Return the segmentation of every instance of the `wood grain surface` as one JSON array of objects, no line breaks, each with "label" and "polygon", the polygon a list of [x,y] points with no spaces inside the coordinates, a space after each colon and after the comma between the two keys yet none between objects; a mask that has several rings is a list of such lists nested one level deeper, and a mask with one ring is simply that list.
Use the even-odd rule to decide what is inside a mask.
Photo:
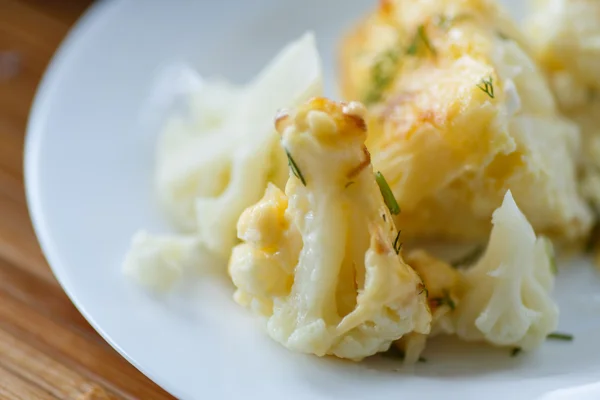
[{"label": "wood grain surface", "polygon": [[50,58],[69,29],[91,2],[90,0],[0,0],[0,399],[86,399],[90,400],[111,399],[168,399],[172,398],[133,367],[100,338],[74,307],[54,278],[40,250],[32,229],[25,202],[22,167],[24,137],[29,110],[37,85]]}]

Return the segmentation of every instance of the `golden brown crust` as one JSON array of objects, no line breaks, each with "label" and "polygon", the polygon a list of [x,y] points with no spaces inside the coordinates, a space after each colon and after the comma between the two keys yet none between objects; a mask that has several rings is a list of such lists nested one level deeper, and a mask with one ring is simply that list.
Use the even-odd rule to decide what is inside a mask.
[{"label": "golden brown crust", "polygon": [[282,134],[289,123],[290,121],[288,112],[285,110],[279,110],[277,114],[276,115],[274,123],[276,131],[280,134]]},{"label": "golden brown crust", "polygon": [[371,157],[369,152],[367,148],[363,144],[363,153],[365,157],[364,158],[359,165],[358,165],[350,171],[348,173],[346,178],[351,179],[355,177],[366,168],[371,164]]},{"label": "golden brown crust", "polygon": [[[331,139],[338,140],[342,138],[364,137],[367,129],[367,124],[361,115],[364,108],[360,103],[354,102],[352,103],[338,102],[322,97],[315,97],[297,109],[295,116],[294,123],[302,129],[306,129],[305,125],[310,113],[315,111],[324,113],[335,125],[335,133]],[[279,125],[284,128],[288,121],[283,115],[279,120]]]}]

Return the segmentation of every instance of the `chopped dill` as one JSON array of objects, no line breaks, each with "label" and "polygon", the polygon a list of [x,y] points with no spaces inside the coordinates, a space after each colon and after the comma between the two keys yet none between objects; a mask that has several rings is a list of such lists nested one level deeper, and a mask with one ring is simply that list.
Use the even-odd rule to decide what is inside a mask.
[{"label": "chopped dill", "polygon": [[459,22],[473,18],[473,16],[469,14],[458,14],[458,15],[451,17],[444,15],[440,15],[436,18],[435,22],[437,26],[443,29],[447,30],[453,25]]},{"label": "chopped dill", "polygon": [[480,83],[476,85],[479,88],[491,98],[493,99],[494,97],[494,92],[493,79],[490,75],[487,80],[483,78],[481,79]]},{"label": "chopped dill", "polygon": [[456,260],[451,263],[452,267],[470,266],[479,259],[485,250],[485,246],[481,245],[477,245],[474,249],[467,253],[463,256]]},{"label": "chopped dill", "polygon": [[397,47],[393,47],[380,55],[370,71],[371,77],[371,85],[369,90],[364,98],[364,103],[368,105],[376,102],[380,100],[383,94],[383,91],[393,82],[399,59],[399,52]]},{"label": "chopped dill", "polygon": [[511,38],[502,32],[501,31],[497,31],[497,36],[503,40],[508,41],[506,40],[511,40]]},{"label": "chopped dill", "polygon": [[549,238],[542,236],[542,240],[543,240],[550,263],[550,266],[552,271],[554,275],[558,275],[558,270],[554,248],[553,244]]},{"label": "chopped dill", "polygon": [[402,243],[400,242],[399,241],[401,233],[401,231],[399,230],[393,243],[393,247],[397,255],[400,251],[402,247]]},{"label": "chopped dill", "polygon": [[[394,80],[398,68],[398,64],[400,60],[401,46],[394,45],[383,53],[378,56],[370,71],[370,84],[369,89],[363,98],[363,102],[367,105],[375,103],[381,100],[384,92]],[[406,54],[415,55],[418,53],[420,47],[423,46],[433,55],[438,54],[432,45],[424,26],[421,23],[418,27],[411,43],[406,50]]]},{"label": "chopped dill", "polygon": [[349,181],[349,182],[345,184],[345,188],[347,188],[355,183],[354,181]]},{"label": "chopped dill", "polygon": [[587,90],[587,98],[588,102],[594,102],[598,97],[598,93],[596,89],[592,87],[589,87]]},{"label": "chopped dill", "polygon": [[554,332],[547,335],[547,339],[556,340],[569,341],[573,341],[575,337],[571,334],[559,332]]},{"label": "chopped dill", "polygon": [[445,15],[440,15],[436,18],[435,22],[437,26],[443,29],[448,29],[453,23],[453,17],[449,17]]},{"label": "chopped dill", "polygon": [[377,183],[379,187],[385,203],[390,211],[392,215],[396,215],[400,213],[400,208],[393,194],[393,193],[384,177],[379,170],[375,175]]},{"label": "chopped dill", "polygon": [[520,347],[516,347],[512,349],[510,355],[512,356],[510,357],[515,357],[522,352],[522,349]]},{"label": "chopped dill", "polygon": [[386,215],[384,214],[382,214],[383,221],[386,222]]},{"label": "chopped dill", "polygon": [[419,50],[421,44],[426,48],[434,55],[438,54],[437,53],[434,47],[433,47],[425,30],[425,26],[421,24],[418,26],[417,31],[410,45],[406,51],[408,55],[416,55]]},{"label": "chopped dill", "polygon": [[427,289],[423,281],[421,281],[421,283],[416,287],[421,289],[418,294],[419,295],[421,295],[424,291],[425,293],[427,298],[429,294]]},{"label": "chopped dill", "polygon": [[301,181],[304,186],[306,186],[306,182],[302,174],[294,160],[288,150],[286,148],[286,152],[288,160],[288,164],[290,167],[294,175]]}]

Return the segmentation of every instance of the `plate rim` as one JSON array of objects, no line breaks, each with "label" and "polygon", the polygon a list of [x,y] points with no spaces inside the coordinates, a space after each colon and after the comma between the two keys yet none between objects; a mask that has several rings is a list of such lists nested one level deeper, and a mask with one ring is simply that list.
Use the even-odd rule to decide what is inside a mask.
[{"label": "plate rim", "polygon": [[105,332],[78,297],[66,270],[61,265],[58,255],[51,244],[52,239],[41,209],[38,180],[40,144],[40,136],[44,134],[44,123],[48,117],[48,108],[56,88],[59,75],[77,43],[85,39],[85,33],[93,22],[101,19],[108,11],[111,6],[115,6],[118,2],[114,0],[105,0],[92,3],[74,23],[56,49],[44,71],[36,89],[29,112],[25,130],[23,156],[23,179],[26,204],[30,219],[36,239],[47,263],[54,276],[72,304],[99,335],[106,342],[123,358],[145,376],[171,395],[177,398],[182,398],[182,394],[167,382],[144,368]]},{"label": "plate rim", "polygon": [[40,198],[39,173],[40,169],[39,158],[42,151],[41,136],[46,132],[45,123],[51,114],[49,109],[67,65],[81,43],[88,39],[87,33],[94,23],[103,19],[112,7],[117,7],[126,0],[105,0],[96,2],[89,7],[71,28],[54,53],[43,74],[34,96],[29,113],[25,132],[23,166],[23,181],[27,207],[35,235],[46,260],[53,274],[72,303],[79,312],[100,336],[119,354],[139,371],[167,392],[177,398],[187,398],[184,394],[171,384],[168,379],[163,379],[160,375],[151,373],[126,352],[97,322],[77,295],[78,290],[72,281],[68,269],[60,260],[60,254],[55,245],[47,219],[42,211],[42,202]]}]

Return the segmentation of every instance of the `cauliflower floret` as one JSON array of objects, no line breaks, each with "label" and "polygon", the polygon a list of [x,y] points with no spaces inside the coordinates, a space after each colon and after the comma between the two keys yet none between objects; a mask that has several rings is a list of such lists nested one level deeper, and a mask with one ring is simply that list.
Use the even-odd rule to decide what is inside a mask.
[{"label": "cauliflower floret", "polygon": [[282,105],[293,106],[322,93],[322,72],[313,34],[305,34],[302,38],[286,47],[248,86],[240,88],[221,82],[205,82],[192,99],[188,117],[179,116],[170,120],[161,136],[158,147],[156,182],[159,198],[165,210],[180,229],[189,232],[195,231],[200,241],[212,251],[227,258],[236,242],[236,223],[243,210],[260,199],[269,181],[284,186],[286,179],[286,158],[278,143],[278,137],[272,125],[272,115]]},{"label": "cauliflower floret", "polygon": [[392,346],[399,350],[403,360],[404,364],[413,364],[421,359],[421,355],[425,348],[427,343],[428,335],[420,333],[413,332],[403,336],[400,340],[394,342]]},{"label": "cauliflower floret", "polygon": [[143,230],[134,235],[130,249],[125,257],[123,265],[123,273],[142,286],[157,292],[164,291],[170,288],[182,275],[186,271],[200,266],[205,258],[205,253],[197,238],[190,236],[154,236]]},{"label": "cauliflower floret", "polygon": [[238,223],[238,236],[246,244],[238,245],[233,249],[230,261],[230,274],[233,282],[237,289],[234,295],[235,301],[244,306],[248,307],[258,314],[268,316],[273,313],[273,297],[284,296],[289,293],[293,282],[293,267],[297,262],[297,257],[302,245],[302,240],[297,230],[288,230],[289,224],[285,214],[288,204],[288,200],[284,193],[273,184],[269,184],[263,198],[255,205],[250,207],[242,214]]},{"label": "cauliflower floret", "polygon": [[410,252],[406,257],[406,261],[417,273],[421,278],[427,290],[428,303],[432,314],[432,327],[430,337],[442,333],[450,334],[455,332],[451,317],[451,313],[460,302],[464,293],[465,283],[464,279],[460,271],[450,265],[446,262],[429,254],[424,250],[419,249]]},{"label": "cauliflower floret", "polygon": [[592,225],[592,215],[577,187],[576,164],[579,154],[579,134],[578,127],[559,113],[545,76],[533,61],[526,43],[515,24],[494,0],[386,0],[343,39],[342,45],[341,82],[344,95],[349,99],[362,98],[370,102],[370,132],[367,146],[373,155],[373,165],[384,173],[403,211],[396,221],[409,235],[421,239],[440,239],[482,241],[489,236],[490,218],[509,188],[536,231],[565,242],[576,242],[587,235]]},{"label": "cauliflower floret", "polygon": [[[574,80],[590,88],[600,89],[600,3],[595,0],[530,0],[532,7],[532,12],[528,21],[523,25],[532,42],[538,59],[545,69],[553,75],[557,72],[567,71]],[[565,105],[577,106],[579,102],[566,102]],[[559,92],[557,97],[561,98],[567,92]]]},{"label": "cauliflower floret", "polygon": [[509,190],[505,196],[502,206],[494,212],[492,221],[494,225],[486,251],[477,264],[465,273],[467,288],[455,312],[456,333],[464,340],[484,340],[493,344],[503,346],[517,346],[525,350],[529,350],[538,346],[545,340],[546,336],[556,328],[558,320],[558,309],[550,295],[554,283],[553,266],[553,255],[550,242],[543,237],[537,238],[531,226],[516,204]]},{"label": "cauliflower floret", "polygon": [[235,248],[229,263],[230,275],[237,288],[235,301],[267,317],[267,331],[272,338],[292,350],[322,356],[327,354],[357,360],[388,349],[392,342],[411,332],[429,333],[431,319],[422,282],[419,277],[402,259],[396,229],[372,171],[369,154],[364,145],[366,127],[362,114],[364,110],[359,103],[341,104],[317,97],[291,113],[280,113],[275,123],[282,136],[282,144],[289,157],[291,172],[284,193],[274,185],[269,186],[263,199],[243,213],[238,223],[238,235],[244,242]]},{"label": "cauliflower floret", "polygon": [[600,50],[600,3],[596,0],[533,0],[531,16],[524,26],[530,35],[536,54],[537,60],[548,76],[549,81],[563,113],[577,123],[581,129],[582,143],[582,153],[579,158],[580,170],[579,176],[583,196],[596,208],[596,215],[600,209],[600,125]]},{"label": "cauliflower floret", "polygon": [[431,255],[426,250],[416,249],[407,254],[406,261],[410,267],[414,269],[421,278],[425,287],[430,311],[432,315],[431,330],[428,335],[414,332],[404,336],[393,344],[404,354],[404,364],[412,364],[418,361],[426,345],[428,338],[441,334],[453,334],[455,330],[452,315],[464,292],[465,281],[461,273],[446,262]]}]

